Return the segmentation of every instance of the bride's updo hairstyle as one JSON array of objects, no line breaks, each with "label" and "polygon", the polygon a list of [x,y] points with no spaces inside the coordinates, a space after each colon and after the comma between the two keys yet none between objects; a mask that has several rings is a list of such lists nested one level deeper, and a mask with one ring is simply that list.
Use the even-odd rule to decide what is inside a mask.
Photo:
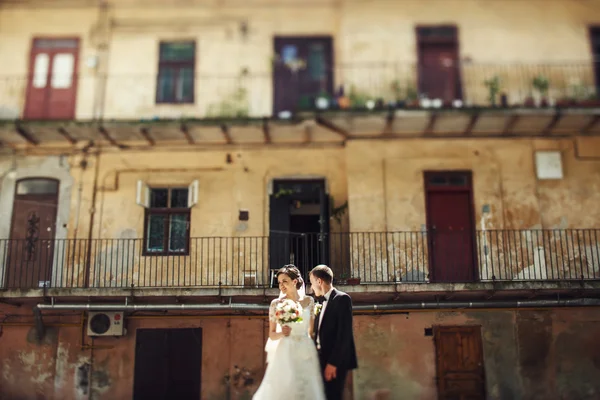
[{"label": "bride's updo hairstyle", "polygon": [[287,275],[290,279],[295,280],[297,280],[296,289],[300,289],[304,283],[304,282],[300,275],[301,275],[299,269],[295,266],[291,264],[288,264],[281,268],[277,271],[276,276],[277,278],[280,274],[284,274]]}]

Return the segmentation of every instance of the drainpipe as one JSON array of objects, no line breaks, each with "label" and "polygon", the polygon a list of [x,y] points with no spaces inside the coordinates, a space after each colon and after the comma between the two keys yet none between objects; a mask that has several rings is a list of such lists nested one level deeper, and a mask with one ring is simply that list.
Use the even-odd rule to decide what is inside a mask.
[{"label": "drainpipe", "polygon": [[247,311],[267,311],[270,305],[234,303],[226,304],[113,304],[66,304],[38,304],[37,307],[41,310],[77,310],[100,311],[148,311],[181,310],[224,310]]},{"label": "drainpipe", "polygon": [[96,203],[98,188],[98,183],[100,167],[100,157],[101,149],[100,147],[96,150],[95,157],[95,164],[94,177],[92,191],[91,205],[87,241],[88,239],[87,247],[86,251],[87,251],[85,263],[84,282],[85,288],[89,287],[90,275],[91,263],[92,241],[94,222],[94,217],[96,210]]},{"label": "drainpipe", "polygon": [[558,300],[524,300],[520,301],[516,300],[499,301],[445,302],[420,302],[410,303],[388,304],[356,305],[353,307],[354,311],[397,311],[427,309],[471,309],[494,308],[547,308],[570,307],[596,307],[600,306],[600,299],[590,298],[582,298],[580,299]]},{"label": "drainpipe", "polygon": [[[514,300],[500,301],[444,302],[421,302],[389,304],[354,305],[353,311],[396,311],[430,309],[472,309],[495,308],[547,308],[570,307],[600,307],[600,299],[590,298],[582,298],[580,299],[556,300],[528,300],[518,301]],[[175,304],[171,303],[165,304],[101,304],[86,304],[67,303],[63,304],[38,304],[37,308],[41,310],[77,310],[100,311],[154,311],[177,310],[211,310],[215,311],[222,310],[245,311],[267,311],[270,306],[261,304],[234,303],[224,304]]]}]

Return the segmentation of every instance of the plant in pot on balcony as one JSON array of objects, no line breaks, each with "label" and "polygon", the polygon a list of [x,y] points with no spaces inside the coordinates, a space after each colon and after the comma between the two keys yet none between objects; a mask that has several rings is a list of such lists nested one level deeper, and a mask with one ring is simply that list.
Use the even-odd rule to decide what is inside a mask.
[{"label": "plant in pot on balcony", "polygon": [[397,80],[392,81],[392,82],[390,86],[394,100],[390,101],[390,104],[391,108],[404,108],[406,104],[406,102],[402,97],[402,88],[399,80],[395,79]]},{"label": "plant in pot on balcony", "polygon": [[579,104],[583,107],[588,108],[600,108],[600,99],[597,94],[592,94],[587,96],[588,97],[583,100],[581,100]]},{"label": "plant in pot on balcony", "polygon": [[351,277],[346,280],[346,283],[349,285],[359,285],[361,280],[360,277]]},{"label": "plant in pot on balcony", "polygon": [[535,89],[539,92],[540,96],[540,107],[548,107],[549,103],[548,96],[549,86],[550,84],[549,79],[542,75],[538,75],[532,80],[532,84]]},{"label": "plant in pot on balcony", "polygon": [[406,106],[409,108],[417,108],[419,105],[419,94],[415,87],[409,84],[406,89],[406,97],[405,95],[406,102]]},{"label": "plant in pot on balcony", "polygon": [[500,77],[496,75],[484,81],[484,85],[488,88],[488,100],[491,107],[496,107],[496,102],[497,96],[500,91],[501,82]]},{"label": "plant in pot on balcony", "polygon": [[319,94],[316,98],[315,101],[315,105],[316,109],[320,110],[324,110],[329,109],[332,105],[332,100],[327,92],[323,90],[321,90]]},{"label": "plant in pot on balcony", "polygon": [[358,91],[354,85],[352,85],[348,96],[351,109],[365,109],[367,104],[370,99],[367,95]]},{"label": "plant in pot on balcony", "polygon": [[346,285],[349,276],[348,272],[344,270],[340,273],[339,277],[334,277],[334,284],[339,285]]}]

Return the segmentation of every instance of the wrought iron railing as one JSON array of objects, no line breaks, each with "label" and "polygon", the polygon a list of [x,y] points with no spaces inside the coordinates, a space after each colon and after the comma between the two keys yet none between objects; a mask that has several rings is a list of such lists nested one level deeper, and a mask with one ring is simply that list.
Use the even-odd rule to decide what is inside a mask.
[{"label": "wrought iron railing", "polygon": [[[413,107],[488,107],[492,105],[500,107],[535,107],[541,105],[553,105],[579,107],[600,105],[598,101],[597,64],[591,62],[558,62],[534,64],[502,63],[451,62],[446,65],[430,67],[411,63],[384,63],[380,62],[344,64],[320,71],[320,79],[315,79],[314,73],[286,73],[287,79],[278,79],[277,66],[254,72],[242,70],[238,75],[224,75],[219,72],[201,71],[180,81],[149,75],[138,74],[80,75],[65,79],[76,84],[76,99],[84,99],[77,107],[76,119],[126,119],[133,120],[222,118],[280,116],[281,110],[294,112],[320,109],[357,109],[364,110]],[[28,118],[23,96],[45,95],[44,89],[37,88],[35,93],[28,93],[29,76],[0,76],[0,119]],[[44,118],[44,110],[35,109],[31,118]],[[51,108],[53,103],[44,101],[44,107]],[[60,106],[67,107],[62,96]],[[169,107],[169,102],[175,103],[176,107]]]},{"label": "wrought iron railing", "polygon": [[180,255],[153,255],[146,250],[144,239],[34,239],[0,239],[0,287],[11,289],[50,288],[132,288],[227,287],[263,288],[274,286],[274,270],[289,262],[297,265],[305,276],[316,265],[323,263],[332,266],[338,282],[368,284],[413,283],[455,283],[501,281],[539,281],[600,280],[600,229],[571,230],[515,230],[386,232],[320,233],[282,233],[257,237],[212,237],[192,238]]}]

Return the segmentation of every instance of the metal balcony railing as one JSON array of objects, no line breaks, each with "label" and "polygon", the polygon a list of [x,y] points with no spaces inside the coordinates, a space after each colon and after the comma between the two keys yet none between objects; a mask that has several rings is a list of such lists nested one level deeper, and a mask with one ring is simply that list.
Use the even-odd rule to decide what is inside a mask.
[{"label": "metal balcony railing", "polygon": [[[363,63],[338,65],[317,71],[278,72],[281,67],[265,68],[261,71],[243,71],[231,74],[203,71],[181,78],[139,74],[80,75],[65,77],[51,77],[44,80],[46,86],[33,88],[28,75],[0,77],[0,119],[51,119],[55,115],[66,116],[70,107],[76,119],[117,119],[132,120],[234,118],[281,116],[287,111],[293,112],[322,109],[333,110],[368,110],[415,107],[512,107],[561,106],[578,107],[599,106],[600,69],[595,62],[559,62],[535,64],[458,62],[454,61],[440,66],[430,66],[411,63]],[[54,95],[52,85],[55,81],[61,83],[60,95]],[[61,110],[52,112],[57,106]]]},{"label": "metal balcony railing", "polygon": [[305,276],[316,264],[325,263],[332,267],[339,282],[368,284],[417,283],[456,283],[498,281],[567,281],[600,280],[600,229],[573,229],[569,230],[513,230],[401,232],[301,233],[284,233],[255,237],[207,237],[191,238],[179,255],[154,255],[145,248],[147,242],[142,239],[34,239],[0,239],[0,286],[6,289],[58,288],[162,288],[227,287],[262,288],[273,286],[273,271],[287,263],[296,264]]}]

